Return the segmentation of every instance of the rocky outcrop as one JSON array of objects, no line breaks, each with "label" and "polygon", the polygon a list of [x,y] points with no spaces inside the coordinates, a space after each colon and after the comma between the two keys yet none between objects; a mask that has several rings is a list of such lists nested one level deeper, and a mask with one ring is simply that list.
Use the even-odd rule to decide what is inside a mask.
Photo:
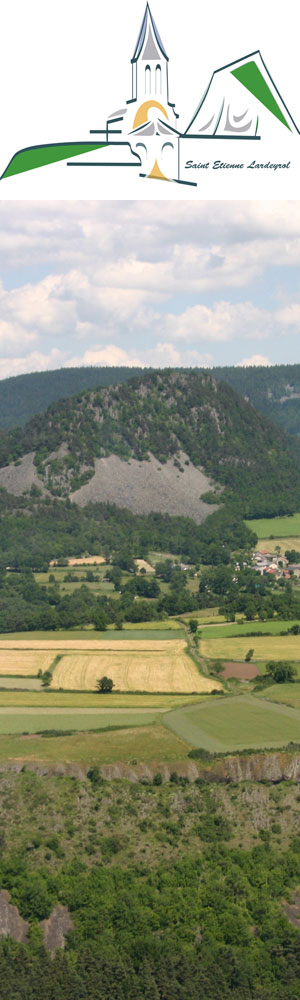
[{"label": "rocky outcrop", "polygon": [[27,921],[23,920],[19,913],[18,908],[10,903],[10,893],[5,890],[0,890],[0,938],[5,937],[11,937],[18,942],[25,943],[27,938],[29,925]]},{"label": "rocky outcrop", "polygon": [[54,909],[48,919],[42,922],[42,927],[44,943],[47,950],[53,953],[59,948],[62,949],[65,947],[65,940],[68,933],[72,930],[74,925],[67,907],[62,905],[58,904]]},{"label": "rocky outcrop", "polygon": [[[284,781],[300,782],[300,752],[291,750],[243,754],[209,759],[204,761],[187,759],[169,763],[154,760],[146,763],[128,764],[121,762],[99,766],[99,774],[105,781],[126,779],[131,782],[152,781],[157,772],[161,774],[163,781],[169,781],[172,773],[176,772],[177,776],[193,782],[199,778],[208,783],[237,783],[245,781],[278,783]],[[40,775],[52,775],[77,778],[84,781],[87,777],[89,766],[68,762],[64,763],[50,764],[39,761],[20,760],[0,764],[0,773],[12,770],[18,773],[25,769]]]}]

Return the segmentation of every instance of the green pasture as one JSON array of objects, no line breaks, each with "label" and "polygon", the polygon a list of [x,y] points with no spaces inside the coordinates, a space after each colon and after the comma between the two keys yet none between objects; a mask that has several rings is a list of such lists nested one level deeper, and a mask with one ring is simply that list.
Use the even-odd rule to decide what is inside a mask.
[{"label": "green pasture", "polygon": [[204,635],[205,639],[214,638],[219,639],[224,638],[243,636],[249,635],[258,632],[263,635],[269,633],[272,635],[280,635],[281,631],[290,629],[295,624],[300,624],[298,620],[285,620],[275,619],[263,622],[257,621],[252,621],[241,624],[235,623],[229,623],[217,627],[213,626],[206,626]]},{"label": "green pasture", "polygon": [[300,536],[300,511],[291,516],[287,516],[249,520],[244,523],[258,536],[258,539],[268,540],[271,536],[275,539],[283,539]]},{"label": "green pasture", "polygon": [[268,699],[273,702],[285,704],[293,708],[300,710],[300,683],[293,682],[295,683],[288,683],[276,684],[264,689],[260,692],[257,692],[258,696],[263,699]]},{"label": "green pasture", "polygon": [[262,748],[282,746],[292,741],[300,743],[300,712],[283,704],[261,701],[251,695],[234,697],[214,698],[201,705],[186,707],[173,711],[164,716],[164,723],[180,737],[195,747],[200,747],[212,752],[222,752],[252,748]]},{"label": "green pasture", "polygon": [[61,762],[82,764],[88,767],[119,762],[130,764],[152,761],[169,762],[186,759],[188,748],[187,742],[162,725],[145,725],[143,727],[108,731],[102,733],[80,732],[73,735],[52,738],[30,735],[30,737],[14,735],[0,735],[0,761],[22,761],[23,766],[32,761],[55,764]]},{"label": "green pasture", "polygon": [[[93,628],[87,628],[80,630],[67,630],[59,629],[52,631],[33,631],[9,633],[3,633],[0,636],[0,649],[1,647],[1,639],[3,642],[12,641],[20,641],[24,640],[31,643],[34,649],[34,642],[44,640],[46,649],[47,641],[54,641],[63,644],[63,640],[74,640],[82,641],[105,640],[109,639],[109,642],[116,640],[122,641],[131,640],[139,641],[146,640],[170,640],[172,628],[170,629],[168,621],[159,623],[138,623],[132,626],[129,622],[128,626],[121,630],[110,628],[103,632],[97,631]],[[176,632],[176,639],[185,638],[185,630],[178,625]],[[150,624],[154,624],[156,626],[150,629]]]},{"label": "green pasture", "polygon": [[154,723],[158,717],[157,712],[161,713],[163,709],[154,710],[146,708],[131,711],[123,708],[108,708],[101,711],[96,708],[84,709],[80,708],[58,709],[54,711],[48,708],[28,708],[12,706],[0,708],[0,734],[26,733],[30,734],[50,730],[73,730],[78,731],[104,729],[111,727],[139,727]]}]

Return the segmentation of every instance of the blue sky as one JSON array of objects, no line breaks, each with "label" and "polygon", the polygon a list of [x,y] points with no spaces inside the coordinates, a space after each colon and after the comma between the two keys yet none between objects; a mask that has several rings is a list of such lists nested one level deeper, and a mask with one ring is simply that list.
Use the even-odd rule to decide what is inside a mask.
[{"label": "blue sky", "polygon": [[299,362],[300,304],[300,202],[220,202],[179,203],[111,201],[97,202],[3,202],[0,211],[0,378],[20,373],[74,365],[111,364],[167,366],[180,365],[274,364]]}]

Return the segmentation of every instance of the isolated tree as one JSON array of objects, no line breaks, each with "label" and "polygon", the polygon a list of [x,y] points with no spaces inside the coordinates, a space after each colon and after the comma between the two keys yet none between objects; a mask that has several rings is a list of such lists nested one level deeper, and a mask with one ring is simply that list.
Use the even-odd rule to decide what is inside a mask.
[{"label": "isolated tree", "polygon": [[282,660],[283,661],[269,661],[266,665],[266,673],[273,679],[275,683],[293,682],[295,677],[297,673],[296,667],[290,662]]},{"label": "isolated tree", "polygon": [[215,660],[213,664],[212,672],[219,675],[220,674],[224,671],[224,664],[220,661],[222,660]]},{"label": "isolated tree", "polygon": [[103,678],[98,679],[96,683],[96,687],[99,693],[110,693],[112,690],[114,686],[114,682],[109,678],[105,676],[101,677]]},{"label": "isolated tree", "polygon": [[197,632],[198,626],[198,621],[195,619],[190,619],[189,622],[189,631],[194,634]]},{"label": "isolated tree", "polygon": [[254,654],[254,649],[249,649],[246,654],[245,657],[245,662],[250,662]]}]

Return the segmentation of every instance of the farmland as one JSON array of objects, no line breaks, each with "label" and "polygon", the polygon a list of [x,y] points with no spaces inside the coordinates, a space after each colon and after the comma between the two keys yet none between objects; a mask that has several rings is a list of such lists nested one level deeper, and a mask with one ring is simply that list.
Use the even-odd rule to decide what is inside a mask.
[{"label": "farmland", "polygon": [[98,678],[105,675],[112,679],[117,690],[126,691],[162,692],[195,693],[208,692],[218,685],[200,674],[192,660],[186,653],[185,642],[170,642],[162,647],[152,642],[151,649],[139,648],[139,644],[127,644],[127,648],[114,646],[114,650],[107,648],[105,643],[98,655],[77,654],[63,656],[55,668],[52,677],[51,687],[55,689],[94,690]]},{"label": "farmland", "polygon": [[246,521],[247,526],[258,536],[258,539],[269,539],[271,535],[275,539],[283,538],[283,539],[300,536],[300,513],[298,512],[291,516],[286,516],[258,519],[254,519],[250,521]]},{"label": "farmland", "polygon": [[147,630],[141,639],[139,631],[128,633],[121,640],[116,633],[105,634],[105,638],[94,637],[93,633],[79,633],[81,639],[58,637],[50,634],[50,638],[29,637],[23,638],[5,638],[0,641],[0,672],[5,676],[33,676],[52,668],[51,687],[55,690],[63,689],[82,691],[94,691],[99,678],[105,675],[111,678],[118,691],[141,691],[153,693],[174,693],[187,694],[208,692],[219,685],[200,674],[193,660],[187,653],[186,641],[176,634],[176,638],[170,638],[170,633],[157,632],[159,638],[153,638],[154,633]]},{"label": "farmland", "polygon": [[[16,734],[0,735],[0,761],[21,760],[23,764],[38,760],[47,763],[54,764],[58,761],[73,762],[90,766],[124,761],[130,763],[136,759],[140,762],[157,760],[170,762],[182,759],[186,756],[189,747],[184,739],[162,725],[150,725],[146,723],[139,728],[132,728],[113,730],[96,733],[84,731],[59,737],[58,739],[32,735],[28,738]],[[70,720],[67,728],[71,729]]]},{"label": "farmland", "polygon": [[223,638],[243,636],[257,633],[274,635],[280,636],[280,632],[290,629],[294,624],[298,624],[295,619],[285,620],[275,618],[271,620],[262,622],[258,621],[247,621],[240,624],[238,622],[225,624],[221,627],[212,625],[205,627],[205,631],[203,635],[204,639],[216,638],[218,639]]},{"label": "farmland", "polygon": [[191,743],[196,747],[201,747],[213,752],[223,752],[248,748],[280,747],[291,741],[300,742],[300,711],[285,706],[265,701],[260,701],[250,695],[225,698],[215,699],[200,705],[181,708],[169,713],[164,718],[165,723],[183,739]]},{"label": "farmland", "polygon": [[258,693],[261,698],[266,698],[272,701],[288,705],[296,709],[300,709],[300,683],[287,683],[274,684]]},{"label": "farmland", "polygon": [[143,708],[130,711],[122,708],[112,708],[102,709],[92,708],[84,710],[80,708],[58,709],[52,710],[47,708],[1,707],[0,712],[0,734],[29,734],[52,730],[73,730],[77,731],[105,729],[111,727],[129,728],[152,724],[156,721],[157,713],[162,713],[163,709],[151,709]]},{"label": "farmland", "polygon": [[26,676],[31,677],[37,675],[40,668],[43,672],[49,670],[54,659],[54,655],[46,646],[43,650],[21,649],[14,649],[0,645],[0,676]]},{"label": "farmland", "polygon": [[244,660],[250,644],[254,651],[253,660],[260,661],[284,659],[295,661],[300,661],[300,636],[278,636],[274,635],[270,636],[249,636],[225,637],[206,639],[206,635],[200,640],[201,654],[209,659]]}]

